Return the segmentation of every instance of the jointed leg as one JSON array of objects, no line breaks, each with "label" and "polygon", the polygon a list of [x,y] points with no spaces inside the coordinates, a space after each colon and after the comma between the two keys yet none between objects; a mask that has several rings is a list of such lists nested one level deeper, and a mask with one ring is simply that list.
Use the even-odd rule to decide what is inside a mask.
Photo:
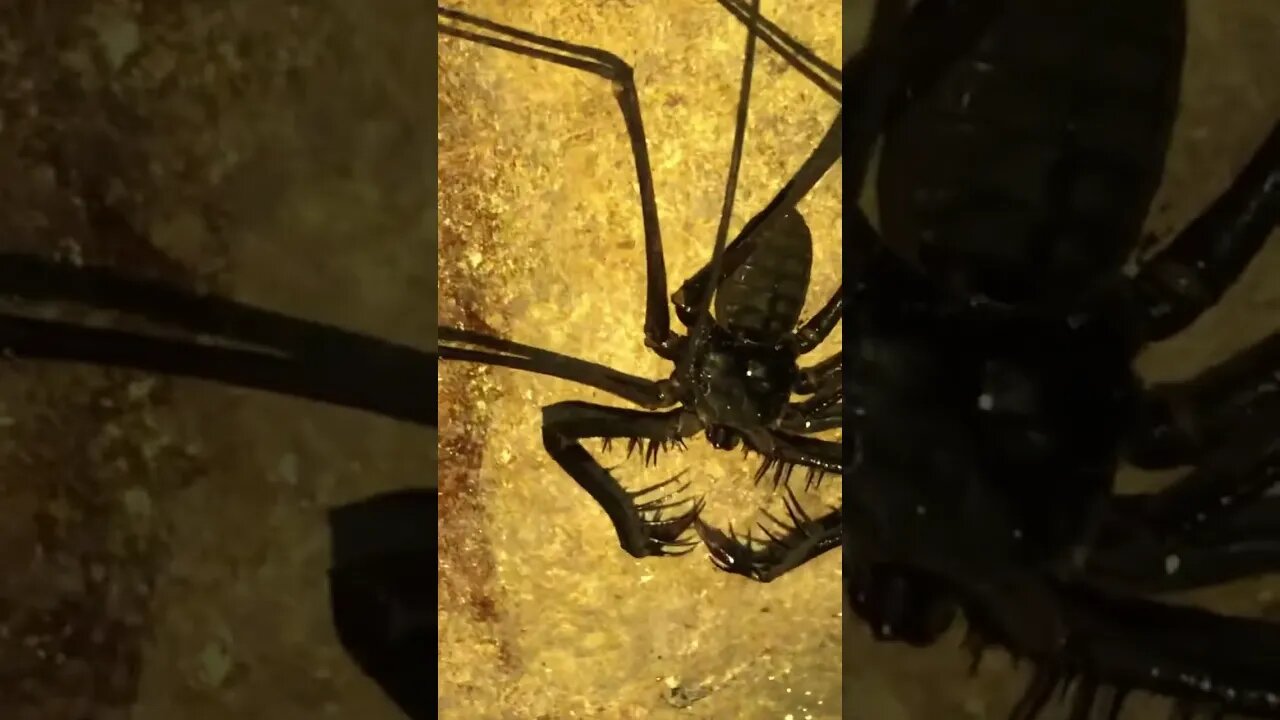
[{"label": "jointed leg", "polygon": [[[763,456],[763,460],[753,476],[758,484],[772,472],[772,483],[775,488],[789,483],[794,469],[803,466],[806,470],[805,485],[806,489],[820,484],[826,476],[841,474],[844,466],[843,448],[842,441],[833,441],[814,438],[786,431],[763,431],[746,437],[747,447]],[[802,430],[808,433],[816,432],[824,428],[813,427]]]},{"label": "jointed leg", "polygon": [[[677,442],[700,430],[700,422],[680,409],[664,413],[652,413],[622,409],[581,402],[562,402],[543,408],[543,442],[549,454],[604,510],[613,524],[622,548],[636,558],[689,553],[696,542],[681,541],[680,537],[694,521],[702,505],[700,500],[667,501],[670,497],[684,490],[688,483],[663,495],[654,496],[656,491],[674,485],[678,476],[657,485],[637,491],[628,491],[582,447],[579,441],[586,438],[625,438],[648,443],[644,450],[646,462],[655,461],[661,445]],[[663,512],[687,505],[688,509],[680,514],[663,518]]]},{"label": "jointed leg", "polygon": [[[794,68],[808,79],[816,86],[837,101],[841,100],[841,71],[824,61],[811,50],[785,32],[776,24],[764,17],[759,17],[757,21],[759,37]],[[721,5],[743,23],[748,21],[750,9],[740,0],[717,0]]]},{"label": "jointed leg", "polygon": [[[843,113],[836,118],[818,145],[793,176],[766,208],[750,220],[726,249],[718,282],[738,268],[751,253],[750,238],[758,227],[778,214],[793,212],[796,205],[840,158],[842,145]],[[814,71],[803,64],[802,57],[830,77],[839,77],[837,72],[767,19],[757,16],[757,29],[761,38],[799,70],[830,94],[831,89],[814,76]],[[680,318],[693,317],[696,299],[702,297],[710,280],[709,262],[681,285],[672,298]],[[750,16],[750,11],[741,0],[719,0],[724,7],[745,23]],[[841,101],[841,95],[837,92],[832,96]]]},{"label": "jointed leg", "polygon": [[666,304],[667,288],[665,264],[650,163],[632,68],[617,56],[602,50],[544,37],[448,8],[438,7],[439,29],[441,33],[533,58],[581,70],[609,80],[614,84],[615,97],[621,110],[633,153],[636,169],[645,239],[646,267],[646,305],[645,332],[646,344],[665,358],[675,358],[679,338],[671,332],[669,312]]},{"label": "jointed leg", "polygon": [[1280,404],[1280,333],[1274,334],[1232,358],[1188,381],[1154,388],[1150,391],[1139,424],[1128,441],[1127,458],[1138,466],[1149,469],[1169,468],[1193,463],[1206,452],[1210,452],[1242,430],[1256,425],[1260,415],[1275,413]]},{"label": "jointed leg", "polygon": [[1276,125],[1230,188],[1175,238],[1170,245],[1145,263],[1133,283],[1145,326],[1145,340],[1156,341],[1170,337],[1188,326],[1206,310],[1215,305],[1228,288],[1232,286],[1262,247],[1280,220],[1280,125]]},{"label": "jointed leg", "polygon": [[802,434],[814,433],[843,426],[843,387],[842,354],[835,353],[811,368],[803,370],[795,392],[813,395],[804,401],[789,404],[779,425],[784,431]]},{"label": "jointed leg", "polygon": [[802,354],[812,351],[828,337],[842,318],[843,300],[843,282],[819,311],[812,316],[797,332],[798,348]]},{"label": "jointed leg", "polygon": [[[624,373],[600,364],[477,332],[442,326],[438,330],[440,359],[484,363],[490,365],[513,368],[568,380],[609,392],[650,410],[655,410],[671,406],[674,402],[665,381],[656,381]],[[476,346],[484,350],[473,349],[467,346]]]},{"label": "jointed leg", "polygon": [[1265,495],[1280,484],[1280,436],[1275,430],[1280,412],[1257,418],[1256,430],[1227,445],[1220,446],[1195,472],[1160,492],[1135,496],[1123,496],[1114,500],[1113,515],[1086,574],[1098,584],[1143,592],[1163,592],[1206,586],[1261,573],[1280,571],[1280,498]]},{"label": "jointed leg", "polygon": [[789,405],[780,424],[782,430],[802,434],[815,433],[842,427],[844,423],[843,412],[843,392],[840,386],[836,385],[830,391],[817,394],[807,400]]}]

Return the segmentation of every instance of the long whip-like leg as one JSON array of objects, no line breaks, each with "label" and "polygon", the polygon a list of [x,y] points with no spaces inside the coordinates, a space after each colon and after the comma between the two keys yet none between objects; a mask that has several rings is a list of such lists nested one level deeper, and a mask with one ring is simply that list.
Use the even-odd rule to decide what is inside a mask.
[{"label": "long whip-like leg", "polygon": [[268,352],[251,351],[52,321],[0,315],[0,345],[17,358],[34,358],[118,366],[158,373],[205,379],[370,411],[381,415],[430,427],[436,426],[436,408],[429,398],[430,380],[437,358],[431,353],[408,351],[397,358],[373,354],[363,357],[354,347],[341,351],[341,363],[317,355],[301,359]]},{"label": "long whip-like leg", "polygon": [[[789,64],[808,79],[817,87],[837,101],[841,98],[842,75],[840,70],[819,57],[802,43],[796,40],[774,22],[763,16],[757,16],[756,23],[760,39],[783,58]],[[717,0],[719,4],[745,24],[749,22],[750,10],[742,0]]]},{"label": "long whip-like leg", "polygon": [[23,301],[41,303],[66,303],[135,316],[155,324],[269,352],[294,357],[313,355],[334,359],[334,355],[368,357],[375,355],[395,356],[418,352],[411,348],[212,295],[198,294],[157,281],[134,278],[104,267],[75,267],[28,255],[0,254],[0,294]]},{"label": "long whip-like leg", "polygon": [[[748,31],[744,56],[732,145],[723,202],[708,270],[711,277],[720,277],[722,269],[743,151],[748,115],[757,35],[756,22],[759,16],[760,0],[753,0],[747,23]],[[692,340],[684,350],[678,361],[677,373],[679,377],[687,377],[689,368],[699,353],[698,344],[705,335],[705,327],[711,323],[710,308],[714,293],[712,287],[705,287],[697,300],[695,321],[690,334]]]},{"label": "long whip-like leg", "polygon": [[643,221],[646,264],[646,291],[645,332],[646,344],[664,358],[675,359],[681,339],[670,330],[670,312],[667,306],[667,278],[651,166],[632,68],[617,56],[599,49],[545,37],[439,5],[440,33],[532,58],[584,71],[608,80],[614,84],[615,96],[622,114],[634,158]]},{"label": "long whip-like leg", "polygon": [[[663,383],[627,374],[600,364],[477,332],[441,326],[438,330],[440,343],[439,354],[442,359],[480,363],[512,368],[568,380],[609,392],[647,409],[658,409],[672,406],[674,402]],[[476,350],[466,346],[477,346],[485,350]]]},{"label": "long whip-like leg", "polygon": [[[436,425],[436,412],[426,393],[437,358],[435,354],[214,296],[198,295],[157,282],[132,278],[104,268],[69,267],[35,257],[0,254],[0,293],[16,301],[11,312],[0,314],[0,344],[14,356],[122,366],[152,372],[188,376],[351,407],[427,426]],[[26,303],[60,303],[133,316],[155,326],[155,332],[138,332],[33,318],[22,313]]]}]

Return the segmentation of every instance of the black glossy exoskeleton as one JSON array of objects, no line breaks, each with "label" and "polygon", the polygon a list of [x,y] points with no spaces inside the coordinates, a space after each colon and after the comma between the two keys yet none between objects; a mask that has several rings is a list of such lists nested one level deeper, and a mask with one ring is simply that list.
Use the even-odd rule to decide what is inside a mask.
[{"label": "black glossy exoskeleton", "polygon": [[[1125,271],[1163,170],[1178,102],[1185,37],[1183,0],[922,0],[893,35],[874,36],[853,73],[845,141],[846,175],[866,170],[849,162],[883,139],[878,177],[879,229],[846,206],[846,253],[863,259],[850,288],[845,329],[846,434],[856,439],[857,457],[845,467],[845,568],[852,605],[881,638],[929,645],[964,612],[976,647],[994,643],[1035,662],[1036,676],[1011,715],[1016,720],[1038,717],[1056,688],[1073,689],[1072,718],[1092,718],[1101,687],[1112,692],[1108,717],[1117,717],[1129,689],[1167,694],[1188,707],[1280,718],[1280,626],[1151,601],[1145,595],[1206,585],[1280,569],[1280,521],[1276,498],[1265,496],[1280,477],[1280,338],[1273,336],[1219,368],[1175,386],[1145,388],[1131,367],[1140,348],[1178,333],[1219,299],[1263,245],[1280,217],[1280,130],[1273,129],[1235,181],[1203,214],[1134,272]],[[1114,476],[1121,460],[1149,469],[1193,465],[1194,472],[1160,493],[1114,495]]]},{"label": "black glossy exoskeleton", "polygon": [[[766,581],[840,544],[840,511],[811,519],[789,495],[790,526],[763,546],[722,532],[700,521],[701,500],[667,501],[684,487],[659,495],[676,480],[630,493],[580,444],[583,439],[628,440],[630,450],[643,446],[645,461],[655,460],[660,449],[701,433],[717,449],[743,446],[765,457],[757,479],[772,469],[774,481],[781,484],[795,466],[805,466],[811,480],[843,470],[841,443],[812,437],[813,433],[841,426],[841,363],[838,355],[803,369],[797,362],[829,336],[841,318],[843,291],[838,289],[812,318],[799,322],[809,287],[813,251],[810,231],[795,205],[838,160],[841,124],[838,116],[818,148],[765,210],[752,219],[733,242],[725,245],[744,131],[756,34],[838,99],[840,72],[813,57],[743,0],[722,0],[720,4],[757,32],[749,33],[729,181],[715,250],[710,261],[670,296],[679,320],[688,328],[687,336],[671,330],[664,259],[645,138],[630,66],[607,52],[536,35],[440,6],[440,33],[589,72],[612,81],[634,155],[643,221],[646,265],[645,345],[675,366],[670,377],[657,381],[622,374],[609,368],[459,328],[440,328],[441,357],[518,368],[561,377],[611,392],[645,409],[641,411],[580,402],[561,402],[544,408],[542,434],[547,453],[608,513],[624,550],[636,557],[687,553],[698,543],[680,538],[694,527],[720,568]],[[793,403],[792,394],[809,396]]]}]

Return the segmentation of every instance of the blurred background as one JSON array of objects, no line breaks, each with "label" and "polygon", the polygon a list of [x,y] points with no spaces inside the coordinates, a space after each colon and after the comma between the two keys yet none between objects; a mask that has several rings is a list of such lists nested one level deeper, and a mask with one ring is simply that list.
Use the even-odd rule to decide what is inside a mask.
[{"label": "blurred background", "polygon": [[[433,87],[426,74],[434,62],[434,16],[424,4],[399,0],[292,3],[170,1],[17,0],[0,4],[0,249],[108,267],[427,349],[433,342],[435,269]],[[386,490],[425,485],[435,472],[434,442],[419,429],[353,411],[191,381],[7,357],[0,361],[0,717],[11,720],[397,719],[397,713],[342,654],[328,619],[326,508]]]}]

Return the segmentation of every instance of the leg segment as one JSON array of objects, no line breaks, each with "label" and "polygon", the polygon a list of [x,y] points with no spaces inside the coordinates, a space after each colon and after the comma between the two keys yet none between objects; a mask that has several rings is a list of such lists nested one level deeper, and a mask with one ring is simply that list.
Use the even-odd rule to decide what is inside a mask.
[{"label": "leg segment", "polygon": [[1222,444],[1245,428],[1258,425],[1260,416],[1280,413],[1280,333],[1276,333],[1232,358],[1186,382],[1153,388],[1144,406],[1139,424],[1127,441],[1126,458],[1141,468],[1159,469],[1194,463],[1198,458]]},{"label": "leg segment", "polygon": [[819,311],[807,321],[803,325],[796,333],[798,350],[802,354],[807,353],[818,347],[830,334],[842,318],[843,300],[843,282]]},{"label": "leg segment", "polygon": [[1115,498],[1112,515],[1085,572],[1092,583],[1128,592],[1157,593],[1201,587],[1280,570],[1280,497],[1266,495],[1280,484],[1280,438],[1275,431],[1280,414],[1259,417],[1256,431],[1231,444],[1223,446],[1195,472],[1159,493]]},{"label": "leg segment", "polygon": [[[623,373],[606,366],[477,332],[441,326],[438,330],[439,355],[441,359],[483,363],[527,371],[568,380],[609,392],[647,409],[654,410],[669,407],[675,403],[665,383]],[[479,350],[468,348],[469,345],[485,349]]]},{"label": "leg segment", "polygon": [[[698,431],[701,424],[682,410],[659,413],[640,412],[580,402],[562,402],[543,408],[543,441],[549,454],[604,510],[612,522],[622,548],[636,558],[660,555],[687,554],[696,543],[679,539],[695,520],[702,507],[701,500],[670,501],[671,497],[685,490],[687,483],[661,496],[652,497],[637,504],[640,499],[672,486],[679,476],[654,486],[637,491],[628,491],[582,447],[579,441],[586,438],[624,438],[649,442],[645,449],[646,461],[655,461],[660,445],[678,441]],[[664,512],[688,505],[686,512],[663,519]]]},{"label": "leg segment", "polygon": [[789,405],[779,425],[784,431],[803,434],[820,432],[843,426],[843,390],[838,384],[828,392],[820,393],[802,402]]},{"label": "leg segment", "polygon": [[783,520],[765,511],[765,516],[782,530],[771,530],[763,522],[756,525],[766,540],[760,545],[750,530],[745,537],[738,536],[730,525],[727,534],[695,518],[694,526],[710,553],[714,564],[723,571],[741,575],[760,582],[769,582],[823,554],[841,545],[841,536],[842,510],[833,510],[816,519],[810,516],[802,507],[789,487],[783,500],[788,520]]},{"label": "leg segment", "polygon": [[1145,263],[1133,283],[1148,342],[1170,337],[1188,326],[1217,302],[1236,281],[1262,247],[1280,220],[1280,125],[1276,125],[1239,176],[1217,200],[1174,239],[1169,246]]},{"label": "leg segment", "polygon": [[544,37],[484,19],[453,9],[438,6],[439,32],[528,57],[578,69],[611,81],[625,124],[635,161],[645,239],[646,267],[646,305],[645,332],[646,344],[666,359],[674,359],[677,353],[678,337],[671,333],[669,311],[666,304],[667,286],[665,264],[651,168],[632,68],[618,57],[602,50]]},{"label": "leg segment", "polygon": [[811,368],[803,370],[795,391],[813,396],[801,402],[789,404],[779,425],[784,431],[805,434],[841,427],[843,420],[843,388],[842,355],[837,352]]},{"label": "leg segment", "polygon": [[[760,39],[781,56],[795,69],[807,78],[817,87],[837,101],[841,99],[841,71],[826,62],[767,18],[758,15],[756,22]],[[751,9],[741,0],[717,0],[721,5],[743,23],[748,23]]]},{"label": "leg segment", "polygon": [[795,387],[795,392],[802,394],[816,394],[840,384],[842,376],[843,353],[836,353],[820,361],[817,365],[802,370],[800,378]]}]

